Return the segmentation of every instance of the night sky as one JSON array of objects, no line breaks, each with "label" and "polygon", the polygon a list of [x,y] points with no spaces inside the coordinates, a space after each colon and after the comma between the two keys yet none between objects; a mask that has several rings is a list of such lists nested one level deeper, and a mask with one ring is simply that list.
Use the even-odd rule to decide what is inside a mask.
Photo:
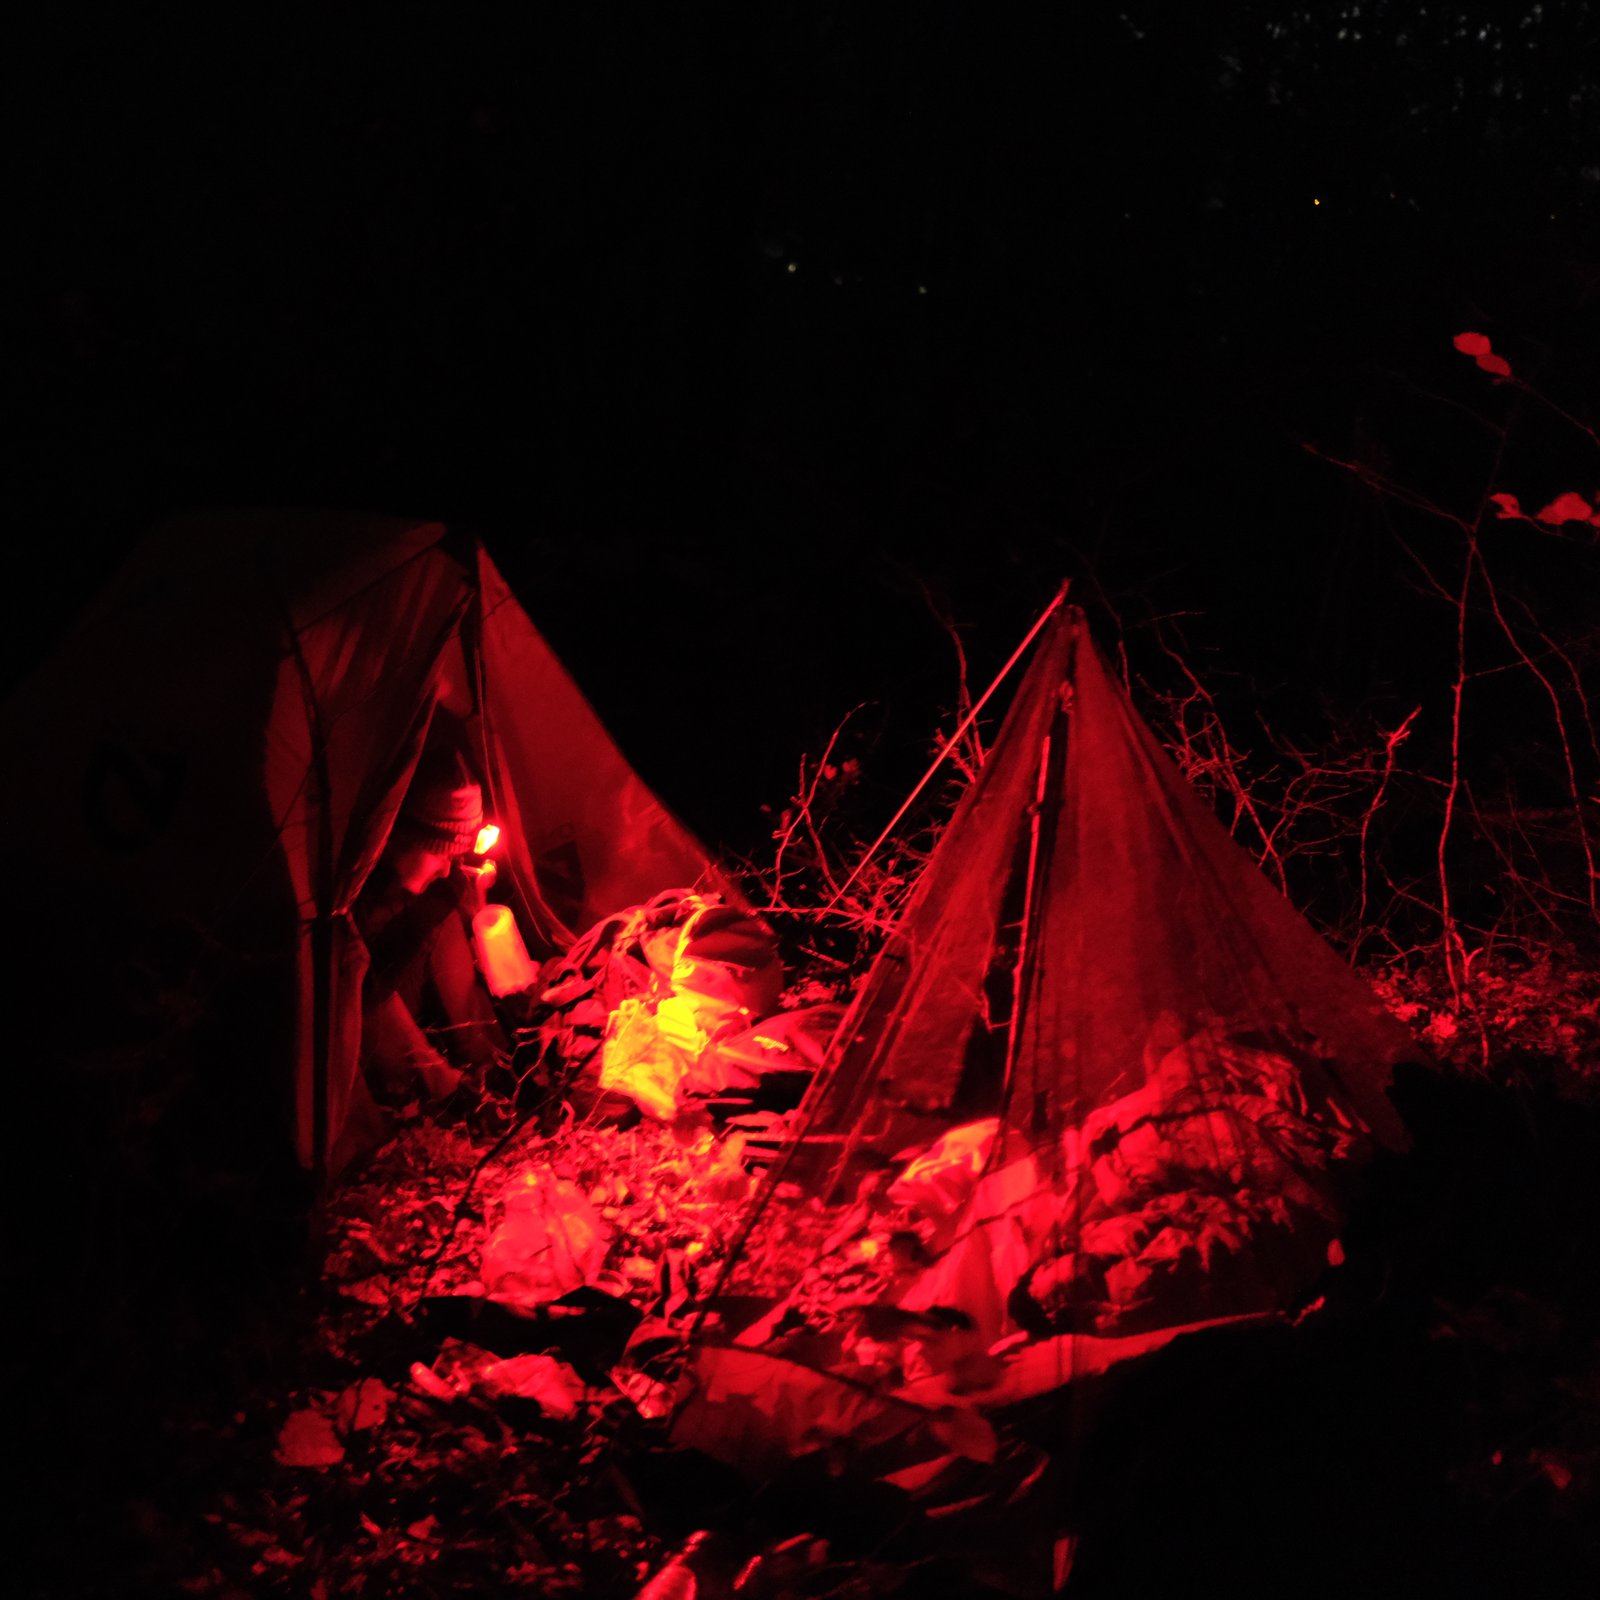
[{"label": "night sky", "polygon": [[[149,524],[192,506],[320,505],[439,518],[477,530],[643,772],[700,831],[743,848],[760,833],[759,806],[786,797],[795,761],[860,700],[887,796],[921,756],[954,692],[954,655],[923,593],[965,625],[976,673],[996,665],[1064,575],[1072,576],[1103,629],[1177,611],[1201,664],[1295,705],[1381,703],[1438,648],[1437,619],[1420,611],[1385,518],[1301,444],[1382,466],[1448,497],[1481,492],[1486,450],[1458,408],[1501,403],[1449,340],[1467,327],[1489,333],[1524,374],[1591,421],[1600,153],[1596,7],[1586,3],[1105,4],[1018,8],[813,4],[540,8],[508,21],[405,8],[250,30],[227,8],[202,22],[53,23],[26,60],[15,254],[23,261],[22,435],[6,682],[27,668]],[[1524,496],[1586,488],[1569,438],[1535,418],[1513,460]],[[1535,597],[1575,607],[1579,574],[1546,550],[1507,558]]]}]

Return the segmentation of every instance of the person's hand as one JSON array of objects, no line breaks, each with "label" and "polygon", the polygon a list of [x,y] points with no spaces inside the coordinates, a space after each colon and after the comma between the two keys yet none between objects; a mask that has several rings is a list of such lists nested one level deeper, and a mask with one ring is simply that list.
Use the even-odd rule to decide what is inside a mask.
[{"label": "person's hand", "polygon": [[461,906],[468,916],[474,916],[486,906],[488,893],[497,876],[497,865],[491,858],[477,863],[460,862],[456,865],[461,876],[460,895]]}]

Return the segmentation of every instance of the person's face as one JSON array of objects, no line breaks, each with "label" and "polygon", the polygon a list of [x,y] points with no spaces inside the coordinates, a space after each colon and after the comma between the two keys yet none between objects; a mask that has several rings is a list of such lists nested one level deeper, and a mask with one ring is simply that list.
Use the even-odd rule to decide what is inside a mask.
[{"label": "person's face", "polygon": [[413,895],[421,894],[431,884],[448,875],[451,869],[452,858],[448,855],[413,846],[402,850],[395,858],[395,869],[397,880],[406,892]]}]

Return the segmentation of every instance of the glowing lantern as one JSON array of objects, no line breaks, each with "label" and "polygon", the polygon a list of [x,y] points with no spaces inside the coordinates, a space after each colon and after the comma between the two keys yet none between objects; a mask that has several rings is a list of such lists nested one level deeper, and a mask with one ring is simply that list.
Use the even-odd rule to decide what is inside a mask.
[{"label": "glowing lantern", "polygon": [[537,968],[528,955],[511,908],[501,904],[489,904],[474,914],[472,924],[475,948],[479,969],[491,993],[498,998],[527,989],[537,978]]},{"label": "glowing lantern", "polygon": [[486,824],[480,828],[475,841],[473,853],[480,856],[485,855],[492,851],[499,839],[501,830],[496,824]]}]

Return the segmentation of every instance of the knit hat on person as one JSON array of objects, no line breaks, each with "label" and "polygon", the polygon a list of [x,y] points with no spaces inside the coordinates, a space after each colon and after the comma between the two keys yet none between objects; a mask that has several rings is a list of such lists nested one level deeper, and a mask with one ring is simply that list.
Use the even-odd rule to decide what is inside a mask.
[{"label": "knit hat on person", "polygon": [[441,761],[425,761],[419,766],[403,802],[397,824],[405,843],[444,855],[457,856],[472,853],[484,821],[482,790],[458,752]]}]

